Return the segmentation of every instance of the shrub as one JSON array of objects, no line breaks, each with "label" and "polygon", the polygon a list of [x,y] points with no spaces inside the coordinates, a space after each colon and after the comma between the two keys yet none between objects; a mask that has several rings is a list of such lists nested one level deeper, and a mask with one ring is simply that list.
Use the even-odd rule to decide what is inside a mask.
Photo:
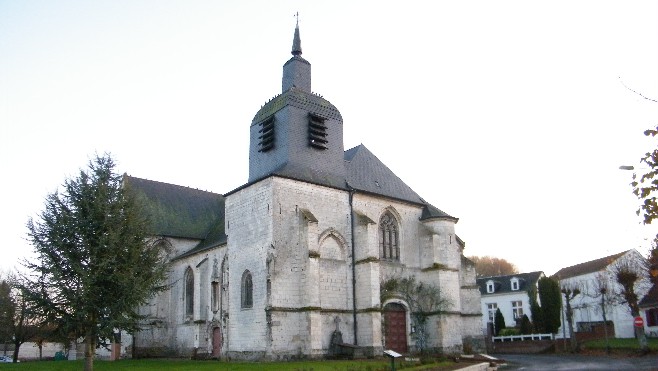
[{"label": "shrub", "polygon": [[499,331],[499,335],[497,336],[509,336],[520,335],[521,333],[520,329],[514,328],[504,328]]}]

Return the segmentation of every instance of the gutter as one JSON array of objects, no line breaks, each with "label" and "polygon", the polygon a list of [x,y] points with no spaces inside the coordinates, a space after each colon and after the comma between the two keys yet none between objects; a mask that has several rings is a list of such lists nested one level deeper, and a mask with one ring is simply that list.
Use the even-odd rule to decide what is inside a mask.
[{"label": "gutter", "polygon": [[356,293],[356,283],[355,240],[355,226],[353,204],[353,197],[355,190],[347,183],[347,187],[349,191],[349,202],[351,231],[352,263],[352,283],[353,305],[352,311],[353,317],[353,325],[354,345],[358,345],[357,334],[357,316]]}]

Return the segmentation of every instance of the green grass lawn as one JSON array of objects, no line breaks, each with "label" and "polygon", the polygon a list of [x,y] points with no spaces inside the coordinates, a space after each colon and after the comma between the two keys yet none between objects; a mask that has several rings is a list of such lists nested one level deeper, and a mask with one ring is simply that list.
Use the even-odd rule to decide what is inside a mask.
[{"label": "green grass lawn", "polygon": [[[638,340],[633,338],[627,339],[617,339],[613,338],[608,340],[609,344],[611,350],[617,350],[630,351],[639,350],[639,344]],[[606,343],[604,339],[583,342],[583,349],[601,350],[605,350],[606,346]],[[650,351],[658,351],[658,338],[647,338]]]},{"label": "green grass lawn", "polygon": [[[132,370],[175,371],[243,371],[251,370],[264,371],[377,371],[390,370],[390,362],[385,360],[339,361],[307,361],[285,362],[241,363],[230,363],[214,361],[169,360],[153,359],[141,359],[143,360],[94,361],[94,371],[128,371]],[[83,360],[76,361],[40,361],[24,362],[17,364],[0,364],[0,371],[26,370],[33,371],[81,371],[84,367]],[[419,370],[432,366],[427,365],[414,367],[415,365],[407,364],[403,361],[396,361],[396,369]],[[455,365],[451,362],[445,362],[431,365],[435,367]]]}]

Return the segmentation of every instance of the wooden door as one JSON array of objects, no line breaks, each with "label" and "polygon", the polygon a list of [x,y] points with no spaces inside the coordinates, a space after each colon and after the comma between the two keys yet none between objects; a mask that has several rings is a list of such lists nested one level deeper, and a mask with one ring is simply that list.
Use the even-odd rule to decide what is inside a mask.
[{"label": "wooden door", "polygon": [[385,349],[392,350],[402,354],[406,354],[408,350],[407,341],[407,334],[406,311],[404,306],[396,303],[390,303],[385,306],[384,311],[385,333]]},{"label": "wooden door", "polygon": [[216,326],[213,330],[213,340],[212,345],[213,347],[212,352],[212,356],[215,357],[219,357],[220,355],[222,340],[221,328]]}]

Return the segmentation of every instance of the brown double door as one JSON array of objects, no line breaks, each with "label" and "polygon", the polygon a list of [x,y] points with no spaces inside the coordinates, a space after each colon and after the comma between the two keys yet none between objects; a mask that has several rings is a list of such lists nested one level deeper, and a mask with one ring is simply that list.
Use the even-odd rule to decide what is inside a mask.
[{"label": "brown double door", "polygon": [[406,311],[404,306],[396,303],[389,303],[384,308],[385,338],[385,349],[395,351],[402,354],[406,354],[408,350],[407,341],[407,334]]}]

